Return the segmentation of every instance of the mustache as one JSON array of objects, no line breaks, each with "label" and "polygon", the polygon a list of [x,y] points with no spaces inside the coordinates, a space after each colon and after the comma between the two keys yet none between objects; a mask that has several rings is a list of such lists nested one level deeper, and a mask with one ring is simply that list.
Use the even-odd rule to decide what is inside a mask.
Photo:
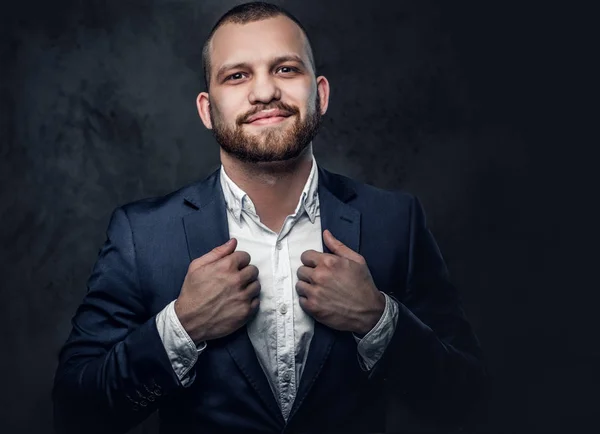
[{"label": "mustache", "polygon": [[243,115],[238,116],[235,124],[240,125],[247,122],[248,119],[255,114],[263,110],[278,109],[284,112],[289,116],[299,113],[299,108],[286,104],[282,102],[278,102],[273,104],[256,106],[255,108],[248,112]]}]

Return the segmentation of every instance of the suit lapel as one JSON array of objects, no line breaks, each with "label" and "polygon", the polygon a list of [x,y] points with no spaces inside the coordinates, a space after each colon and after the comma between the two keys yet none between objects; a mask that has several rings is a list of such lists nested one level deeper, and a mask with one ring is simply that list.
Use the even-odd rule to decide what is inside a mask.
[{"label": "suit lapel", "polygon": [[[226,212],[226,206],[219,179],[219,171],[217,170],[202,184],[198,190],[186,197],[186,201],[198,208],[196,211],[183,217],[184,225],[188,246],[190,261],[207,253],[215,247],[224,243],[229,239],[229,231]],[[253,346],[248,336],[246,327],[242,327],[235,332],[223,338],[228,352],[271,413],[281,425],[285,423],[279,407],[274,397],[267,379],[259,363]]]},{"label": "suit lapel", "polygon": [[[334,236],[351,249],[358,252],[360,247],[360,212],[355,208],[345,203],[356,193],[337,177],[318,166],[319,172],[319,183],[318,188],[320,212],[322,231],[328,229]],[[288,424],[306,397],[326,362],[338,332],[316,321],[314,321],[314,333],[311,341],[307,358],[296,397],[288,420]],[[327,247],[322,237],[323,253],[332,253]],[[333,375],[332,370],[327,375]]]},{"label": "suit lapel", "polygon": [[[230,238],[226,212],[226,206],[220,182],[218,169],[184,198],[197,210],[183,217],[183,222],[188,245],[190,261],[207,253],[215,247],[224,243]],[[322,230],[329,229],[335,237],[353,250],[360,251],[360,211],[345,203],[355,195],[354,190],[339,177],[318,166],[318,189]],[[225,338],[228,351],[233,359],[266,406],[283,426],[285,422],[263,370],[259,363],[253,346],[248,336],[246,326]],[[315,321],[314,332],[295,400],[287,423],[289,423],[306,397],[326,362],[338,332]],[[331,253],[325,244],[322,239],[324,253]]]}]

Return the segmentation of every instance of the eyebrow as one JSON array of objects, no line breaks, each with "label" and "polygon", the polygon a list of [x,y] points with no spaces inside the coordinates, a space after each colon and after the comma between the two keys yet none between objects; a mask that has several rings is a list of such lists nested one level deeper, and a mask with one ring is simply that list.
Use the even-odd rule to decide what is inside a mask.
[{"label": "eyebrow", "polygon": [[[283,62],[290,61],[294,61],[300,63],[306,70],[306,66],[304,62],[301,57],[295,54],[290,54],[286,55],[279,56],[271,60],[270,67]],[[216,76],[216,80],[219,81],[221,77],[227,70],[239,68],[246,68],[250,66],[248,62],[240,62],[238,63],[234,63],[222,65],[218,70]]]}]

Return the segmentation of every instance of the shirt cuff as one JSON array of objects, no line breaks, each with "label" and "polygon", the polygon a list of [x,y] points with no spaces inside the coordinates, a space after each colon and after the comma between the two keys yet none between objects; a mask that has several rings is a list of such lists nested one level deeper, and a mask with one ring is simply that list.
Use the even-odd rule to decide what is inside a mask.
[{"label": "shirt cuff", "polygon": [[181,324],[174,309],[175,299],[156,315],[156,323],[158,332],[172,367],[175,373],[183,386],[187,387],[195,380],[195,371],[190,375],[191,369],[197,361],[198,355],[207,347],[206,340],[197,346],[195,344]]},{"label": "shirt cuff", "polygon": [[385,293],[383,293],[386,301],[384,310],[378,322],[367,334],[360,338],[353,332],[354,339],[357,343],[358,356],[359,365],[363,371],[370,371],[382,356],[387,346],[391,340],[395,331],[398,318],[398,306],[397,302]]}]

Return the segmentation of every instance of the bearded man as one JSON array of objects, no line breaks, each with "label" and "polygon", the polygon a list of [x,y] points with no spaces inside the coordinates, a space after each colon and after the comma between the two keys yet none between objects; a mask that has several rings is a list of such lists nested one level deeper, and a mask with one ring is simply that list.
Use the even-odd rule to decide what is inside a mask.
[{"label": "bearded man", "polygon": [[387,394],[396,394],[413,414],[446,430],[460,426],[473,401],[478,398],[485,375],[479,344],[465,317],[419,200],[409,193],[383,190],[328,171],[316,163],[311,145],[328,106],[330,87],[325,76],[317,76],[312,50],[304,28],[289,12],[270,4],[255,2],[234,7],[216,23],[203,49],[206,90],[196,97],[200,118],[220,145],[221,168],[202,180],[163,197],[138,201],[117,208],[111,216],[106,240],[88,282],[88,292],[73,319],[73,329],[60,354],[53,392],[56,432],[126,432],[158,409],[161,433],[205,433],[384,432]]}]

